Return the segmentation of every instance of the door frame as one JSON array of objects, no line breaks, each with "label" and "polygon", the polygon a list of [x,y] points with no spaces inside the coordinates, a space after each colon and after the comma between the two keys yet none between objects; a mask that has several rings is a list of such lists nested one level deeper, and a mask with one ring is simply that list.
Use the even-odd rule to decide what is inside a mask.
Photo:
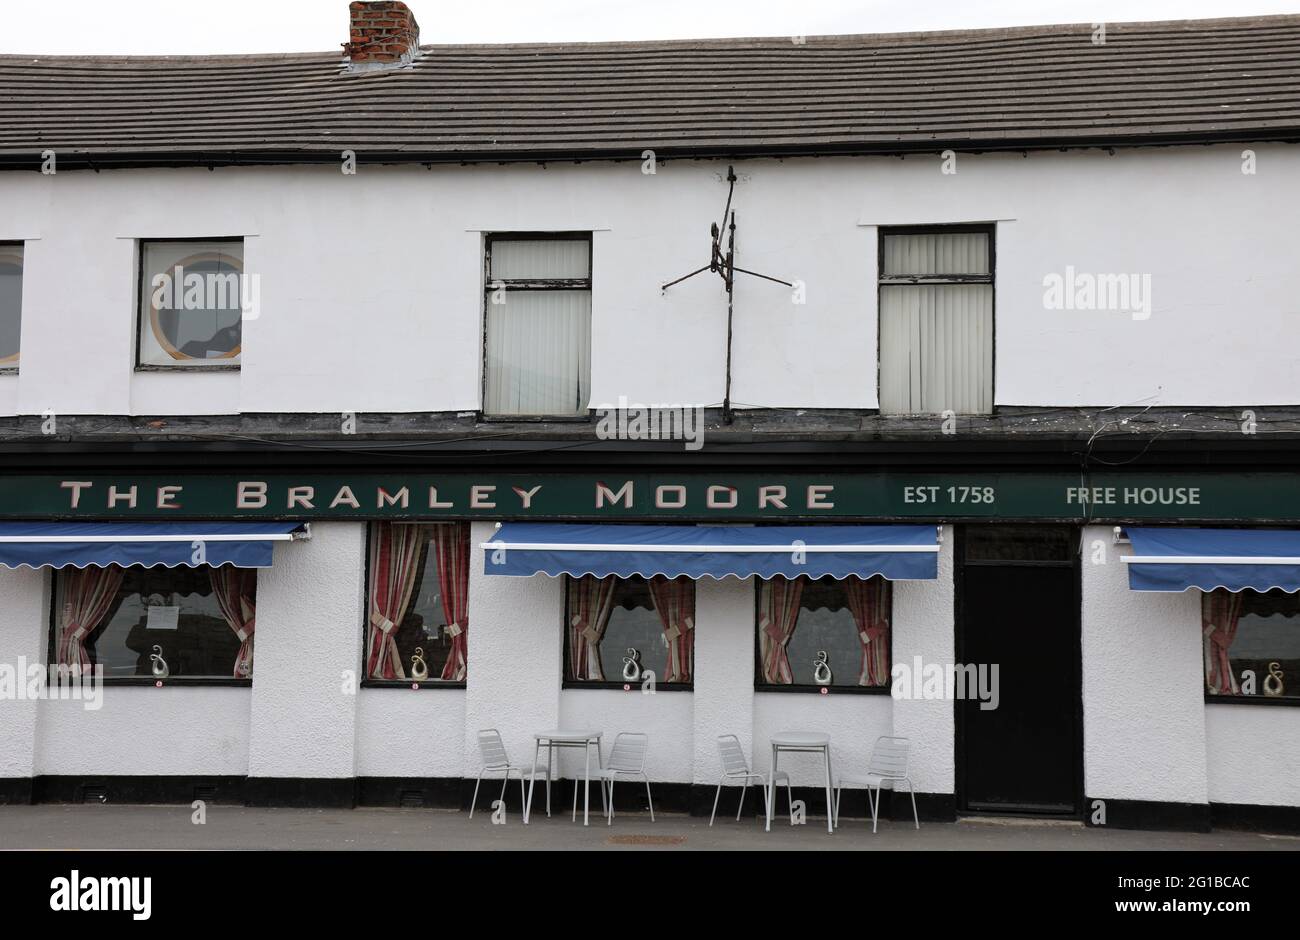
[{"label": "door frame", "polygon": [[[966,735],[962,700],[954,699],[954,800],[957,814],[972,816],[1015,816],[1056,819],[1085,819],[1084,764],[1085,735],[1082,690],[1082,548],[1083,528],[1070,524],[1076,548],[1071,566],[1073,595],[1071,600],[1072,624],[1069,656],[1074,694],[1072,698],[1076,738],[1072,753],[1074,767],[1071,775],[1076,812],[1064,814],[1021,806],[1009,806],[1006,810],[966,809],[964,748]],[[966,558],[966,536],[969,526],[982,523],[954,524],[954,647],[956,663],[965,663],[965,628],[966,620],[964,580],[967,567],[1065,567],[1062,562],[968,562]]]}]

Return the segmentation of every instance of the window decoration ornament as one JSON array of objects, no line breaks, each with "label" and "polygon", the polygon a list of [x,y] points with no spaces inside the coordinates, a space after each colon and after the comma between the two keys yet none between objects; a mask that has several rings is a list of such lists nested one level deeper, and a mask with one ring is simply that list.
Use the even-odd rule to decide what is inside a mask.
[{"label": "window decoration ornament", "polygon": [[1263,683],[1264,694],[1268,696],[1280,696],[1284,694],[1285,688],[1283,681],[1285,673],[1282,671],[1278,662],[1270,662],[1268,665],[1269,671],[1269,675],[1264,678]]},{"label": "window decoration ornament", "polygon": [[[731,208],[737,180],[733,166],[729,166],[726,180],[730,185],[721,225],[715,222],[710,226],[711,238],[710,263],[661,286],[661,294],[671,287],[706,271],[717,274],[723,281],[727,297],[727,319],[725,373],[725,388],[723,402],[723,421],[729,425],[733,423],[734,414],[731,405],[733,317],[734,311],[734,284],[735,274],[739,273],[774,282],[793,289],[795,285],[791,282],[735,266],[736,217]],[[722,247],[722,235],[724,228],[728,233],[725,253]]]},{"label": "window decoration ornament", "polygon": [[629,647],[627,650],[628,655],[623,658],[624,664],[622,674],[624,681],[629,682],[636,682],[640,680],[642,672],[642,667],[640,661],[640,653],[637,649]]},{"label": "window decoration ornament", "polygon": [[826,650],[819,650],[816,655],[814,662],[814,683],[819,686],[828,686],[832,684],[833,680],[833,675],[828,662],[828,655]]},{"label": "window decoration ornament", "polygon": [[169,675],[169,668],[165,659],[162,654],[162,649],[160,645],[154,645],[151,657],[151,665],[152,675],[157,679],[166,679]]},{"label": "window decoration ornament", "polygon": [[428,678],[429,674],[422,647],[417,647],[411,657],[411,678],[416,681],[423,681]]}]

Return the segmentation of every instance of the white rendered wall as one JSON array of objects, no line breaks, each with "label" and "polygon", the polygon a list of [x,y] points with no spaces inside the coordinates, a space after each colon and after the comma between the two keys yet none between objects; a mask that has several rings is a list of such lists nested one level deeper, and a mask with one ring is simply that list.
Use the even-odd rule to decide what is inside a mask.
[{"label": "white rendered wall", "polygon": [[1295,711],[1287,707],[1219,705],[1205,705],[1208,764],[1209,800],[1214,803],[1260,805],[1300,806],[1300,735],[1297,731]]},{"label": "white rendered wall", "polygon": [[[15,682],[26,686],[25,670],[18,667],[45,663],[49,620],[48,592],[49,572],[40,570],[0,568],[0,663],[9,666],[15,674]],[[0,701],[0,779],[32,777],[34,772],[38,722],[39,701],[27,700]]]},{"label": "white rendered wall", "polygon": [[[466,694],[462,689],[424,689],[370,688],[359,692],[356,731],[356,776],[458,778],[466,776],[464,741]],[[478,763],[472,760],[473,772],[477,772]]]},{"label": "white rendered wall", "polygon": [[247,775],[264,778],[350,778],[356,774],[357,677],[361,674],[361,629],[365,584],[365,525],[360,523],[329,522],[313,524],[311,540],[275,543],[273,566],[258,572],[258,617]]},{"label": "white rendered wall", "polygon": [[[1082,639],[1085,793],[1088,798],[1201,803],[1208,801],[1206,762],[1207,746],[1199,592],[1163,593],[1130,591],[1122,555],[1130,554],[1130,546],[1112,546],[1113,527],[1093,526],[1084,529]],[[1097,540],[1105,547],[1106,564],[1092,564],[1091,556]]]},{"label": "white rendered wall", "polygon": [[525,578],[484,575],[484,552],[479,546],[496,531],[492,523],[472,523],[471,532],[469,603],[468,661],[463,736],[467,773],[476,774],[481,766],[476,735],[480,729],[497,728],[512,762],[525,765],[533,760],[536,732],[557,729],[560,722],[561,626],[564,580],[540,575]]},{"label": "white rendered wall", "polygon": [[249,767],[250,705],[254,693],[246,688],[230,687],[166,688],[110,686],[104,689],[102,710],[88,711],[77,701],[46,701],[41,703],[36,753],[35,775],[138,776],[195,775],[246,775]]},{"label": "white rendered wall", "polygon": [[[659,285],[707,261],[708,227],[726,199],[725,163],[674,161],[645,176],[637,163],[498,167],[362,167],[354,177],[329,167],[196,169],[0,174],[0,239],[27,239],[21,373],[0,378],[0,414],[309,412],[470,410],[479,407],[483,231],[594,230],[592,404],[617,400],[715,404],[722,398],[726,300],[718,279],[701,276],[661,294]],[[876,225],[997,221],[996,402],[1003,405],[1294,404],[1300,344],[1257,339],[1294,337],[1300,270],[1293,263],[1288,219],[1275,207],[1300,202],[1300,151],[1259,144],[1256,175],[1241,174],[1240,146],[958,157],[957,174],[944,175],[938,157],[763,160],[737,164],[738,261],[747,268],[805,282],[807,302],[798,307],[780,285],[741,277],[736,294],[734,401],[744,406],[875,407]],[[133,373],[136,238],[244,235],[246,269],[261,276],[261,315],[245,324],[243,370],[237,375]],[[1079,273],[1151,275],[1150,318],[1135,320],[1130,313],[1043,309],[1043,278],[1071,266]]]}]

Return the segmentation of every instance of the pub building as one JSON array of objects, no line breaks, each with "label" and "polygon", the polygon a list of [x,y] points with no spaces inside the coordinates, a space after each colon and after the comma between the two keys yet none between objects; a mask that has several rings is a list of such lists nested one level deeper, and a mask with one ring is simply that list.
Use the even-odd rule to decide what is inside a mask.
[{"label": "pub building", "polygon": [[[793,729],[829,734],[835,775],[862,775],[878,737],[904,736],[921,822],[984,814],[1062,818],[1111,827],[1297,829],[1300,820],[1300,444],[1300,278],[1287,206],[1300,200],[1299,17],[1106,25],[909,34],[558,45],[424,45],[403,3],[352,3],[344,53],[167,58],[0,57],[0,800],[466,807],[481,766],[478,732],[494,728],[518,764],[548,728],[600,731],[605,759],[618,732],[643,733],[655,809],[708,815],[721,769],[717,738],[734,734],[757,770],[769,768],[772,737]],[[811,815],[825,814],[823,766],[799,754],[781,758]],[[866,797],[849,788],[836,838],[870,838]],[[80,671],[101,676],[97,701],[57,694]],[[557,761],[561,806],[583,760],[567,751]],[[886,793],[884,813],[908,820],[911,807]],[[634,785],[619,804],[645,806]]]}]

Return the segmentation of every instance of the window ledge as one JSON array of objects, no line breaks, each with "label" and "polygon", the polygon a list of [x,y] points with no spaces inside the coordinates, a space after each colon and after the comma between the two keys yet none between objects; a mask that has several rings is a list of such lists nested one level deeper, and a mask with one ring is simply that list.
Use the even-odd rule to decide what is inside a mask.
[{"label": "window ledge", "polygon": [[[562,681],[562,690],[577,689],[597,689],[633,692],[641,692],[641,681],[634,682],[614,681],[580,681],[567,679]],[[666,683],[656,681],[654,687],[655,693],[662,692],[693,692],[693,683]]]},{"label": "window ledge", "polygon": [[361,681],[360,688],[365,689],[404,689],[410,691],[422,691],[430,689],[465,689],[467,684],[465,680],[455,681],[451,680],[431,679],[417,681],[412,679],[404,680],[377,680],[369,679]]},{"label": "window ledge", "polygon": [[755,692],[820,694],[824,693],[830,695],[844,694],[855,695],[890,695],[890,686],[865,687],[859,686],[832,686],[798,685],[780,685],[760,684],[756,683],[754,688]]},{"label": "window ledge", "polygon": [[1203,697],[1205,704],[1212,705],[1300,707],[1300,696],[1266,696],[1261,694],[1236,696],[1214,695],[1207,694]]},{"label": "window ledge", "polygon": [[99,683],[104,686],[125,686],[156,687],[160,682],[162,687],[195,687],[206,686],[217,687],[221,686],[251,688],[253,680],[230,677],[170,677],[163,679],[157,679],[151,676],[133,676],[131,677],[104,677]]},{"label": "window ledge", "polygon": [[228,364],[182,366],[139,364],[133,370],[137,373],[175,373],[198,372],[238,372],[242,369],[240,363]]}]

